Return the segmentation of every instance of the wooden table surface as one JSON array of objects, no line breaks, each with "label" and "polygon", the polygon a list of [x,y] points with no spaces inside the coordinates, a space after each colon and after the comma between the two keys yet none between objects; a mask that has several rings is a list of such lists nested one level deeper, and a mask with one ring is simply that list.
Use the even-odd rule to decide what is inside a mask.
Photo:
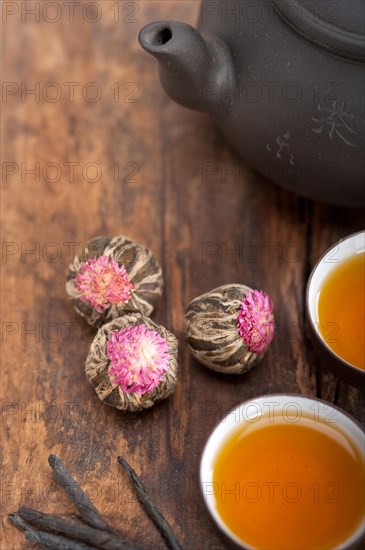
[{"label": "wooden table surface", "polygon": [[[251,173],[227,146],[207,116],[181,108],[164,95],[157,77],[156,62],[141,49],[136,38],[141,27],[148,21],[171,18],[195,24],[199,2],[187,1],[104,2],[75,2],[72,13],[66,2],[52,3],[36,17],[26,13],[36,2],[4,2],[3,9],[3,161],[2,205],[4,222],[2,236],[2,426],[4,447],[2,489],[2,550],[31,548],[6,517],[22,503],[48,512],[67,513],[73,510],[65,495],[55,489],[47,462],[48,454],[55,453],[65,462],[109,521],[147,550],[159,549],[165,546],[137,502],[115,458],[122,453],[136,469],[173,526],[185,550],[220,550],[224,548],[208,517],[198,488],[198,467],[203,446],[213,427],[227,411],[248,398],[272,392],[292,392],[321,397],[342,407],[362,423],[365,419],[365,404],[361,393],[322,371],[305,331],[303,305],[306,280],[316,259],[339,238],[363,228],[364,211],[335,208],[300,199]],[[65,293],[66,272],[75,252],[92,236],[125,234],[152,248],[164,269],[165,291],[154,318],[178,335],[180,346],[179,379],[174,396],[145,413],[124,415],[101,404],[84,376],[84,363],[94,332],[75,313]],[[268,291],[274,301],[277,326],[275,339],[261,364],[240,378],[214,374],[193,360],[186,346],[183,328],[184,311],[190,299],[219,285],[235,281]]]}]

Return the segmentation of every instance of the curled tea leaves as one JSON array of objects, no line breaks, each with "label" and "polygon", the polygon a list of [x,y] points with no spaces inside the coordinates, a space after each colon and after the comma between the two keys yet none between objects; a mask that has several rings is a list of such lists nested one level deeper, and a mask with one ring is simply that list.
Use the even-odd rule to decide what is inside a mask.
[{"label": "curled tea leaves", "polygon": [[185,318],[185,322],[188,344],[192,353],[197,360],[209,368],[216,371],[229,374],[240,374],[248,371],[262,359],[273,336],[274,330],[274,321],[271,301],[266,294],[239,284],[231,284],[216,288],[209,292],[194,299],[188,306]]},{"label": "curled tea leaves", "polygon": [[90,348],[85,367],[87,378],[94,388],[100,400],[106,404],[122,410],[141,411],[168,397],[173,393],[177,380],[178,365],[177,360],[178,341],[174,335],[164,327],[137,313],[129,313],[110,322],[99,329]]},{"label": "curled tea leaves", "polygon": [[75,257],[73,262],[69,267],[66,288],[67,292],[73,303],[75,310],[91,325],[98,327],[128,312],[139,312],[147,316],[151,315],[157,300],[161,297],[163,284],[162,269],[149,249],[124,236],[115,237],[98,237],[86,243],[81,254]]}]

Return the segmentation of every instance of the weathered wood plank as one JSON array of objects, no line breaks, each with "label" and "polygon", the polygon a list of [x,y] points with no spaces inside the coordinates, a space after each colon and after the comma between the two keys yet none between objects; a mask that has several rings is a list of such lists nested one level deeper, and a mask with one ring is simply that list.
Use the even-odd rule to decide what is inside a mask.
[{"label": "weathered wood plank", "polygon": [[[15,13],[4,22],[4,57],[3,80],[10,84],[4,107],[3,129],[6,134],[2,155],[8,171],[2,188],[3,224],[2,423],[4,446],[2,489],[3,550],[28,548],[21,534],[11,527],[5,515],[22,504],[53,513],[71,512],[67,499],[53,484],[46,457],[52,452],[60,456],[110,523],[121,528],[132,541],[151,549],[162,548],[161,540],[138,504],[116,462],[121,453],[135,467],[176,532],[184,548],[204,550],[224,549],[205,513],[198,485],[198,468],[201,452],[209,433],[225,412],[249,397],[270,392],[301,392],[336,401],[359,420],[365,421],[365,403],[357,391],[320,373],[318,361],[305,334],[303,307],[305,282],[316,259],[338,238],[362,228],[364,213],[311,204],[286,192],[255,176],[228,148],[208,117],[185,110],[166,98],[157,79],[155,62],[139,48],[136,37],[142,24],[165,17],[195,23],[199,3],[180,0],[128,2],[120,2],[120,22],[116,22],[115,2],[95,2],[102,14],[98,22],[90,23],[95,14],[81,11],[87,2],[80,3],[72,23],[63,2],[61,21],[52,23]],[[180,380],[173,398],[142,414],[123,415],[102,405],[84,377],[84,362],[93,333],[75,314],[63,290],[68,264],[79,245],[95,235],[124,233],[151,247],[163,265],[166,287],[154,318],[176,333],[180,341]],[[224,377],[206,370],[192,359],[184,343],[183,318],[186,305],[196,295],[227,282],[239,282],[267,290],[274,300],[278,329],[273,345],[262,363],[242,378]],[[39,82],[39,99],[24,90],[36,89]],[[39,176],[25,171],[34,169],[39,162]],[[102,90],[99,101],[87,100]],[[60,100],[51,101],[61,88]],[[137,22],[122,21],[128,16]]]}]

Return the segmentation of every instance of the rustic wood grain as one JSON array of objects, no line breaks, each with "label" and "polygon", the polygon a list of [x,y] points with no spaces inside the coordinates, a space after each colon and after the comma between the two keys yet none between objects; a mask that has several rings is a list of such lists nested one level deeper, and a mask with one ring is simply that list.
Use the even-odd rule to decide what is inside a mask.
[{"label": "rustic wood grain", "polygon": [[[134,22],[123,22],[132,9],[120,1],[121,21],[114,22],[113,1],[95,2],[103,12],[99,21],[91,24],[80,11],[87,2],[81,2],[72,23],[62,2],[62,18],[55,23],[15,14],[4,19],[3,82],[19,84],[19,91],[3,100],[3,163],[16,163],[18,174],[3,176],[2,188],[3,229],[2,234],[2,426],[4,447],[2,470],[2,550],[19,550],[31,547],[8,521],[7,514],[23,504],[51,513],[70,513],[72,509],[66,498],[54,484],[46,460],[50,453],[58,454],[110,523],[120,528],[133,542],[147,549],[164,548],[160,537],[139,506],[116,460],[123,454],[141,476],[186,550],[220,550],[224,548],[209,520],[198,488],[198,468],[201,452],[208,435],[224,413],[247,398],[270,392],[296,392],[319,396],[337,403],[361,422],[365,420],[365,404],[360,392],[322,372],[304,328],[303,306],[305,282],[316,259],[339,238],[362,228],[365,211],[346,210],[308,202],[276,187],[249,171],[223,141],[209,118],[176,105],[165,96],[158,81],[155,61],[142,51],[136,39],[140,28],[149,21],[168,18],[194,23],[200,6],[194,1],[142,1],[128,4],[138,7]],[[125,234],[152,248],[164,269],[165,291],[154,318],[178,335],[180,343],[180,378],[174,396],[145,413],[125,415],[102,405],[84,376],[84,363],[94,331],[76,316],[63,288],[74,245],[79,252],[81,243],[102,234]],[[193,297],[230,281],[265,289],[273,297],[278,328],[272,347],[260,365],[239,379],[210,372],[192,359],[184,342],[183,321],[185,307]],[[92,81],[103,90],[100,101],[86,102],[80,90]],[[91,182],[81,175],[87,163],[96,163],[103,171],[99,181]],[[22,183],[22,171],[55,163],[38,181],[30,174]],[[30,94],[22,101],[21,83],[32,89],[38,81],[42,95],[37,103]],[[64,93],[58,102],[48,100],[54,90],[44,90],[48,82],[56,82]],[[204,163],[213,163],[217,173],[204,178]],[[76,82],[74,102],[67,95],[66,82]],[[65,162],[77,162],[72,182]],[[118,162],[120,171],[117,183],[110,166]],[[120,88],[120,99],[116,103],[112,86],[117,82]],[[63,170],[59,181],[46,181],[55,177],[57,165]],[[226,169],[240,170],[238,177],[224,173]],[[132,91],[137,102],[126,103]],[[20,8],[22,2],[7,2]],[[89,180],[95,176],[90,167]]]}]

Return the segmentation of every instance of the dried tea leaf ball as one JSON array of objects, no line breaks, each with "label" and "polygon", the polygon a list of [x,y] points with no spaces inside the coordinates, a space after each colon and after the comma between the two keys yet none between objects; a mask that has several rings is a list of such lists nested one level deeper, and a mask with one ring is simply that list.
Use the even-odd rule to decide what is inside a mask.
[{"label": "dried tea leaf ball", "polygon": [[152,313],[155,304],[162,294],[163,280],[161,267],[149,249],[124,236],[116,237],[98,237],[86,243],[80,256],[76,256],[73,263],[69,267],[66,289],[68,294],[72,300],[75,310],[91,325],[98,327],[122,315],[127,311],[136,311],[148,316]]},{"label": "dried tea leaf ball", "polygon": [[274,326],[273,306],[270,298],[265,292],[254,290],[246,286],[237,284],[230,284],[216,288],[209,292],[194,299],[189,305],[186,312],[186,329],[188,343],[192,353],[197,360],[209,368],[218,372],[240,374],[246,372],[262,359],[274,335]]},{"label": "dried tea leaf ball", "polygon": [[120,410],[139,411],[145,409],[166,398],[173,393],[177,379],[177,358],[178,342],[175,336],[165,328],[155,323],[149,318],[137,313],[127,313],[122,317],[113,320],[99,329],[91,346],[86,362],[86,374],[101,401]]}]

